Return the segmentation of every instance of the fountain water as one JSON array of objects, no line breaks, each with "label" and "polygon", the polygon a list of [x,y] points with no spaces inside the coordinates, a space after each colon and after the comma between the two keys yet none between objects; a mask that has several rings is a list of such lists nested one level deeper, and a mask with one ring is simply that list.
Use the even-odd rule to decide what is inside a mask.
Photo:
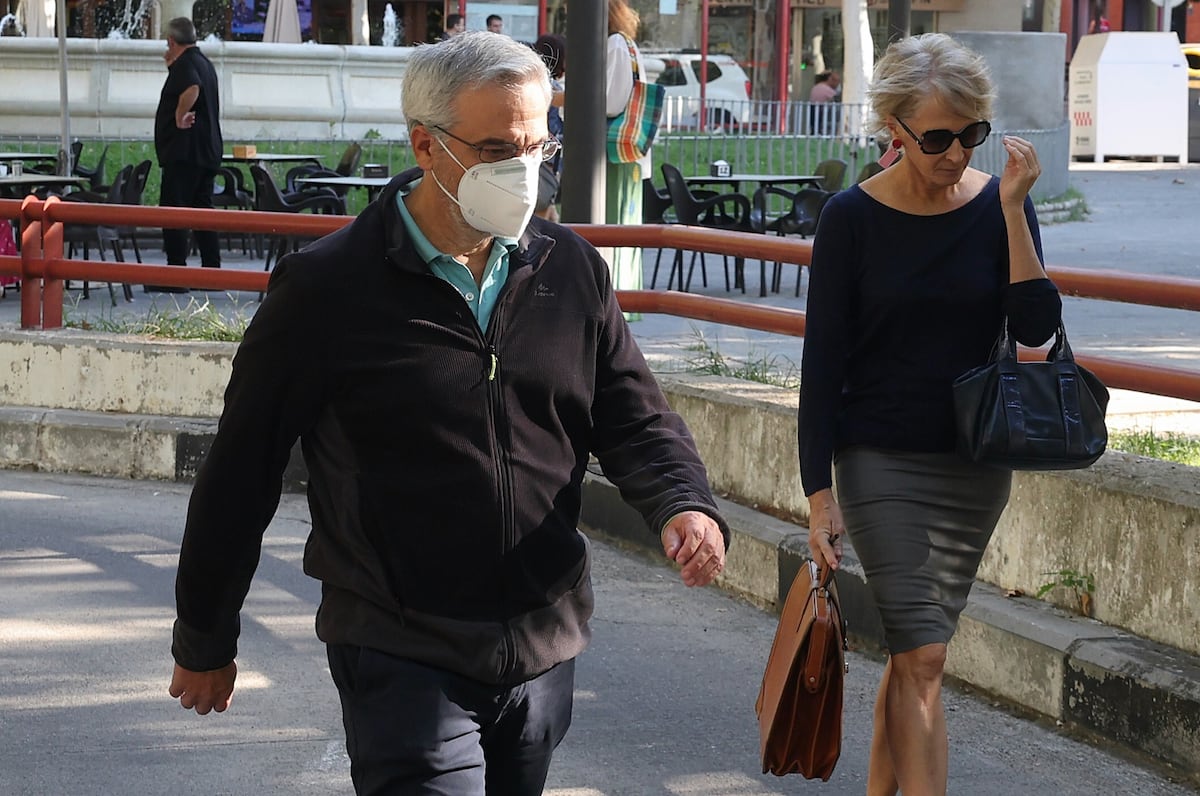
[{"label": "fountain water", "polygon": [[383,27],[381,37],[381,45],[388,47],[393,47],[398,46],[401,34],[400,26],[398,23],[397,16],[391,4],[387,2],[383,17]]},{"label": "fountain water", "polygon": [[16,31],[18,35],[24,36],[24,30],[18,18],[15,14],[9,13],[0,18],[0,35],[3,35],[6,28],[10,26]]},{"label": "fountain water", "polygon": [[133,7],[134,0],[126,0],[120,19],[116,21],[113,28],[109,34],[109,38],[142,38],[147,14],[149,14],[154,0],[139,0],[137,8]]}]

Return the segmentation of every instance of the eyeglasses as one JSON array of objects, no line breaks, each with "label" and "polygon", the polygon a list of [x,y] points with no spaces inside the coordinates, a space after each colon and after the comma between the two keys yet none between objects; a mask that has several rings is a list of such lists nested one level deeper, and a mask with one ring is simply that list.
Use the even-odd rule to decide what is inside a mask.
[{"label": "eyeglasses", "polygon": [[923,136],[919,136],[910,129],[902,120],[897,117],[897,121],[909,135],[917,141],[921,152],[931,155],[941,154],[948,150],[956,138],[964,149],[972,149],[984,143],[991,132],[991,126],[988,121],[983,120],[969,124],[956,133],[946,129],[937,129],[926,131]]},{"label": "eyeglasses", "polygon": [[482,162],[493,163],[513,158],[521,155],[532,158],[538,157],[545,162],[551,159],[561,150],[561,143],[553,137],[539,143],[529,145],[523,149],[512,143],[488,143],[480,145],[473,144],[457,136],[440,126],[431,125],[432,129],[438,130],[475,151]]}]

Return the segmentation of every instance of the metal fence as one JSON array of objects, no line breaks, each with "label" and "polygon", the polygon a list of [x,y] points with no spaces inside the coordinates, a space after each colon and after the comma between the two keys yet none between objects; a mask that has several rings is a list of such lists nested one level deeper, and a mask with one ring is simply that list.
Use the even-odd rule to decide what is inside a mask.
[{"label": "metal fence", "polygon": [[[723,160],[742,173],[809,174],[820,161],[835,158],[847,162],[847,182],[852,182],[867,163],[876,159],[882,151],[866,130],[866,107],[862,104],[715,100],[705,104],[706,125],[699,125],[699,102],[696,98],[672,97],[667,100],[653,154],[654,164],[671,163],[686,176],[707,174],[713,161]],[[1044,173],[1033,191],[1038,199],[1059,196],[1067,190],[1067,167],[1069,163],[1069,124],[1064,122],[1059,128],[1046,130],[994,130],[988,141],[975,151],[972,166],[997,175],[1008,159],[1000,141],[1003,134],[1012,133],[1028,139],[1036,146]],[[105,143],[110,146],[108,171],[153,155],[153,144],[145,139],[108,139],[87,142],[83,159],[90,166]],[[334,164],[348,142],[336,140],[264,139],[227,142],[255,144],[259,151],[316,151],[328,165]],[[415,163],[407,141],[377,138],[363,141],[363,162],[385,164],[393,174]],[[56,137],[0,137],[0,149],[57,150]],[[149,203],[157,202],[157,168],[145,193]],[[655,182],[663,183],[656,167]],[[569,125],[566,144],[570,145]]]}]

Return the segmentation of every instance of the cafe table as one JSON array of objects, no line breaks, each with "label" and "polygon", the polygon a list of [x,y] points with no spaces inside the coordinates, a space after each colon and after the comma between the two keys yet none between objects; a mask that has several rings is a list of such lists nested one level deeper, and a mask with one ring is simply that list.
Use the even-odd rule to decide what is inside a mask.
[{"label": "cafe table", "polygon": [[[808,186],[819,188],[824,184],[821,175],[802,174],[749,173],[741,172],[718,177],[702,174],[684,178],[688,186],[699,185],[715,185],[730,186],[735,193],[740,193],[741,183],[753,183],[758,185],[756,193],[772,186],[793,185],[798,189]],[[767,293],[765,278],[765,264],[762,268],[764,278],[760,287],[760,296],[766,297]],[[739,274],[739,287],[744,276]]]},{"label": "cafe table", "polygon": [[57,161],[58,155],[54,153],[28,152],[18,152],[4,151],[0,153],[0,162],[23,161],[27,161],[36,163],[40,162]]},{"label": "cafe table", "polygon": [[83,187],[89,185],[89,179],[77,176],[52,175],[26,171],[20,176],[7,175],[0,178],[0,198],[19,199],[41,187],[61,189],[68,187]]},{"label": "cafe table", "polygon": [[709,175],[697,175],[685,178],[688,185],[730,185],[734,191],[739,191],[741,183],[755,183],[761,187],[780,185],[796,185],[802,187],[810,185],[817,188],[822,187],[823,179],[820,175],[802,174],[743,173],[732,173],[728,176],[716,177]]},{"label": "cafe table", "polygon": [[317,177],[295,177],[295,183],[324,187],[365,188],[368,193],[368,200],[373,200],[384,187],[391,181],[392,177],[340,176],[321,176]]},{"label": "cafe table", "polygon": [[305,162],[321,163],[321,155],[297,153],[292,154],[286,153],[278,153],[258,152],[252,155],[239,156],[230,154],[223,154],[222,159],[224,163],[261,164],[272,163]]}]

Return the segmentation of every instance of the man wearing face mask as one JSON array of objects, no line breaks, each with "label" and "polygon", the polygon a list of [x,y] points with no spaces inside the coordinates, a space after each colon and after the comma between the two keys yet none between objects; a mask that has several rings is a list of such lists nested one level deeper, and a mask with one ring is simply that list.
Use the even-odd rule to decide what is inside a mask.
[{"label": "man wearing face mask", "polygon": [[230,706],[240,614],[292,446],[299,438],[307,466],[312,527],[304,570],[324,584],[316,623],[341,700],[355,790],[360,794],[541,794],[551,756],[570,724],[575,658],[587,645],[593,603],[587,540],[577,531],[583,474],[593,453],[629,503],[639,510],[688,585],[707,585],[722,571],[728,536],[688,429],[667,405],[619,312],[607,267],[594,248],[566,228],[533,217],[539,164],[558,150],[546,127],[550,88],[546,67],[533,49],[481,31],[413,51],[405,74],[402,99],[418,168],[399,175],[351,225],[282,260],[237,354],[217,437],[193,489],[179,563],[171,695],[201,715]]}]

